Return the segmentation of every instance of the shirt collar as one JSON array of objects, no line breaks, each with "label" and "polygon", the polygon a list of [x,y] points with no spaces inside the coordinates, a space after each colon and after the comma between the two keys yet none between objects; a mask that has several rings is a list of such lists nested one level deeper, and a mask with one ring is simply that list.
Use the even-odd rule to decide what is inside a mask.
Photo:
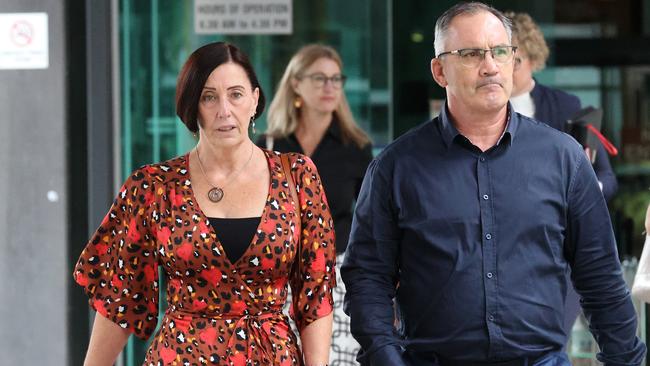
[{"label": "shirt collar", "polygon": [[[331,137],[339,141],[339,142],[343,142],[343,138],[341,130],[338,119],[335,113],[331,122],[323,138]],[[295,141],[297,143],[297,139],[295,136],[295,132],[291,134],[291,136]]]},{"label": "shirt collar", "polygon": [[[454,125],[446,103],[440,113],[438,118],[439,122],[438,123],[443,140],[448,149],[457,137],[458,136],[462,136]],[[520,119],[520,115],[514,111],[512,105],[508,101],[507,110],[507,116],[506,129],[497,142],[498,146],[506,137],[506,141],[511,145],[515,137],[516,131],[518,128]]]},{"label": "shirt collar", "polygon": [[326,132],[325,133],[330,135],[339,141],[342,141],[342,134],[338,119],[335,113],[333,117],[333,118]]}]

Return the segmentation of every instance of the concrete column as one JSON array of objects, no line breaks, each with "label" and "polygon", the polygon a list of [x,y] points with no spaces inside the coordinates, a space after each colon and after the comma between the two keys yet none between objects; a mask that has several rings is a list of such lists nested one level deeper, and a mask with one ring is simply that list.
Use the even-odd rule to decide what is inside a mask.
[{"label": "concrete column", "polygon": [[67,116],[65,13],[64,2],[31,0],[3,0],[0,4],[0,13],[29,12],[44,12],[48,14],[49,64],[48,69],[26,70],[0,70],[0,201],[0,318],[3,324],[0,328],[0,353],[3,365],[68,365],[68,353],[66,331],[68,322],[67,293],[71,272],[67,257],[68,235],[68,197],[66,120]]}]

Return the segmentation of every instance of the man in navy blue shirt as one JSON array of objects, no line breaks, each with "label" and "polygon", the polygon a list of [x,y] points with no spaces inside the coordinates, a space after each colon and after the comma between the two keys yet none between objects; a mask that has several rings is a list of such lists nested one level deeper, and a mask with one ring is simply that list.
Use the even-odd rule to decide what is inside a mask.
[{"label": "man in navy blue shirt", "polygon": [[[345,307],[351,318],[351,331],[363,348],[358,358],[363,365],[433,365],[448,366],[485,365],[565,366],[571,365],[562,350],[567,336],[562,328],[567,271],[572,268],[572,278],[601,350],[597,357],[606,365],[640,365],[646,349],[636,335],[636,315],[622,275],[606,205],[593,171],[581,147],[573,138],[546,125],[513,112],[508,102],[512,87],[514,49],[511,45],[510,22],[501,13],[481,3],[461,3],[446,11],[436,23],[434,48],[437,56],[430,62],[434,80],[447,91],[447,104],[439,116],[402,136],[386,148],[369,166],[357,203],[346,258],[341,270],[347,290]],[[395,329],[394,304],[400,314],[401,328]]]}]

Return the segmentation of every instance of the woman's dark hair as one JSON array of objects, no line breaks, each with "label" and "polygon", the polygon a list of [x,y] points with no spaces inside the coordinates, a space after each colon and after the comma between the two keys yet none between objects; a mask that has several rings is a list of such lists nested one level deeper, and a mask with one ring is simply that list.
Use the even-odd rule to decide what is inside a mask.
[{"label": "woman's dark hair", "polygon": [[223,42],[215,42],[202,46],[193,52],[183,66],[178,78],[176,92],[176,113],[189,130],[195,134],[198,130],[197,120],[199,100],[204,86],[210,74],[220,65],[231,62],[240,65],[245,71],[253,89],[259,88],[259,97],[256,112],[254,118],[258,118],[265,109],[265,97],[252,66],[247,55],[234,45]]}]

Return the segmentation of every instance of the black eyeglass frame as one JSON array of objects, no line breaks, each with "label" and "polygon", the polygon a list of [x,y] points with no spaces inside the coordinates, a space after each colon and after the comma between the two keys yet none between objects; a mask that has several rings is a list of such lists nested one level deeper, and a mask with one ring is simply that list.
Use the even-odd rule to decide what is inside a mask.
[{"label": "black eyeglass frame", "polygon": [[335,82],[335,78],[340,78],[340,86],[337,87],[342,89],[345,85],[348,76],[341,74],[335,75],[328,77],[322,73],[319,72],[315,73],[296,76],[296,79],[301,80],[307,77],[313,84],[318,82],[313,78],[323,76],[323,84],[319,87],[324,87],[327,82],[329,81],[333,87],[337,88]]}]

